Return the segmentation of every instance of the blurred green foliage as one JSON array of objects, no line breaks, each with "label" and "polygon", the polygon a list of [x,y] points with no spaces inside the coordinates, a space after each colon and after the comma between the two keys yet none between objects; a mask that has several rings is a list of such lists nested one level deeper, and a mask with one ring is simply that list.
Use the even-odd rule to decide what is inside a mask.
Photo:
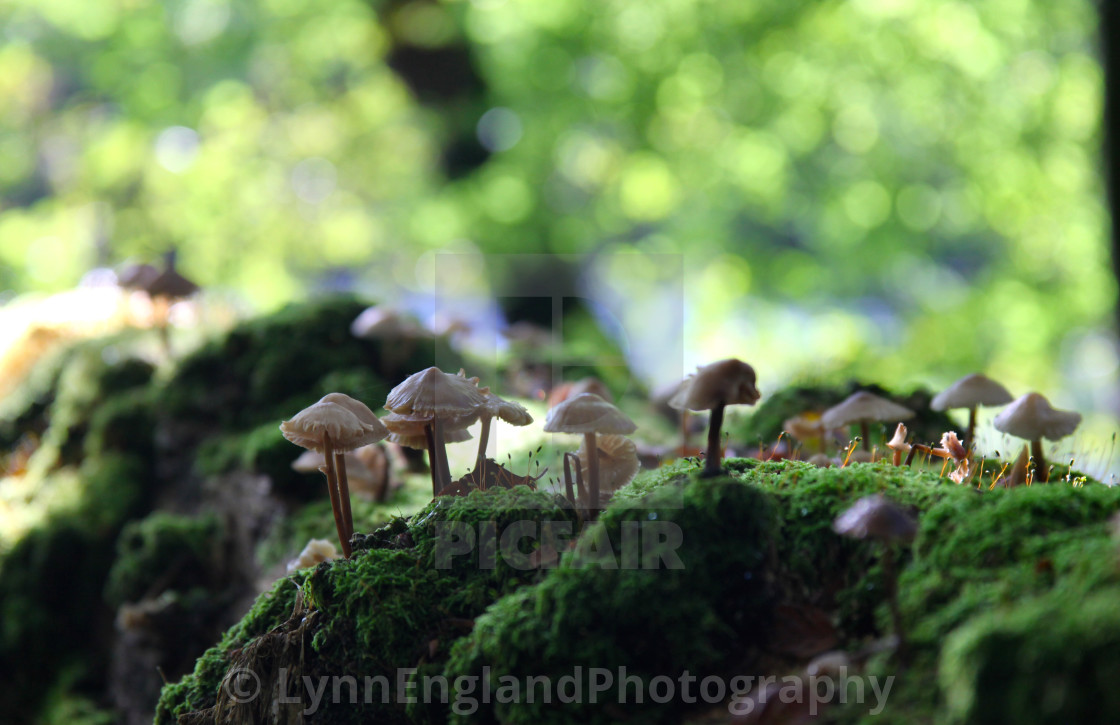
[{"label": "blurred green foliage", "polygon": [[1100,336],[1115,303],[1098,166],[1102,78],[1095,47],[1096,10],[1089,0],[825,0],[792,4],[781,0],[475,0],[471,2],[256,0],[7,0],[0,13],[0,286],[18,291],[69,286],[90,266],[180,248],[181,267],[204,283],[235,286],[262,306],[274,306],[319,285],[422,288],[417,257],[467,238],[483,253],[683,252],[691,291],[689,320],[706,352],[749,345],[779,365],[816,359],[838,368],[864,361],[864,374],[908,381],[916,364],[956,373],[979,367],[1025,383],[1046,383],[1058,368],[1069,375],[1115,368],[1113,355],[1099,365]]}]

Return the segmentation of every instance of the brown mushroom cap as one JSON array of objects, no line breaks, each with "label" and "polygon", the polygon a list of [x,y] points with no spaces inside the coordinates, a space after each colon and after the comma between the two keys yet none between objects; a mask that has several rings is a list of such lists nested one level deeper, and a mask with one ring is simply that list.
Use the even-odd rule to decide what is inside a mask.
[{"label": "brown mushroom cap", "polygon": [[138,290],[147,290],[147,288],[160,274],[158,270],[154,266],[147,264],[133,264],[123,269],[118,276],[117,281],[118,286],[125,289]]},{"label": "brown mushroom cap", "polygon": [[913,541],[917,532],[916,522],[903,510],[880,494],[861,498],[834,521],[833,528],[836,533],[856,539],[873,539],[888,543],[898,542],[909,543]]},{"label": "brown mushroom cap", "polygon": [[1078,412],[1054,409],[1042,394],[1030,392],[1017,399],[995,417],[994,422],[996,429],[1020,438],[1033,441],[1043,438],[1057,440],[1071,434],[1080,424],[1082,417]]},{"label": "brown mushroom cap", "polygon": [[336,403],[320,401],[298,413],[291,419],[281,423],[280,428],[285,438],[295,444],[308,449],[323,452],[323,432],[329,433],[335,451],[344,452],[381,440],[386,432],[383,426],[379,429],[362,421],[348,408]]},{"label": "brown mushroom cap", "polygon": [[544,432],[580,434],[591,433],[619,434],[626,435],[636,431],[637,425],[615,406],[592,393],[583,393],[566,400],[550,410],[546,417]]},{"label": "brown mushroom cap", "polygon": [[142,288],[152,297],[163,297],[172,299],[185,298],[197,292],[200,288],[195,283],[179,274],[175,269],[171,268],[161,273]]},{"label": "brown mushroom cap", "polygon": [[930,404],[931,409],[938,411],[959,408],[971,408],[977,406],[1000,406],[1011,402],[1013,398],[1007,389],[1000,384],[981,374],[971,374],[960,379],[934,397]]},{"label": "brown mushroom cap", "polygon": [[381,439],[388,435],[389,431],[365,404],[345,394],[336,392],[325,395],[319,402],[328,402],[341,405],[351,411],[361,421],[369,427],[371,433],[381,433]]},{"label": "brown mushroom cap", "polygon": [[914,411],[867,391],[860,391],[853,394],[840,403],[824,412],[821,420],[826,429],[835,429],[863,421],[899,421],[908,419],[914,416]]},{"label": "brown mushroom cap", "polygon": [[476,384],[462,376],[445,373],[436,367],[431,367],[409,377],[390,392],[384,407],[395,413],[411,415],[436,416],[442,419],[475,414],[485,401],[485,397]]},{"label": "brown mushroom cap", "polygon": [[908,431],[907,427],[903,423],[899,422],[893,436],[886,444],[891,449],[905,454],[911,450],[911,445],[906,442]]},{"label": "brown mushroom cap", "polygon": [[761,396],[756,387],[756,373],[750,365],[737,359],[732,358],[723,360],[698,368],[696,373],[685,379],[679,391],[669,400],[669,405],[676,409],[697,411],[710,410],[720,405],[755,404]]},{"label": "brown mushroom cap", "polygon": [[[608,434],[597,437],[596,445],[598,449],[599,471],[602,491],[607,492],[613,491],[629,482],[640,471],[640,463],[635,442],[621,435]],[[586,438],[581,443],[577,454],[581,462],[582,473],[585,480],[589,478],[589,468],[586,444]]]}]

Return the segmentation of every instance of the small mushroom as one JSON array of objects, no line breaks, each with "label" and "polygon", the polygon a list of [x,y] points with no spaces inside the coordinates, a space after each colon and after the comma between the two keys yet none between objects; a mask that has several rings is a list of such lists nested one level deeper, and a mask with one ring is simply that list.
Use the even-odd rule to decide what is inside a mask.
[{"label": "small mushroom", "polygon": [[1042,482],[1049,481],[1049,470],[1044,456],[1041,439],[1058,440],[1071,434],[1080,424],[1082,417],[1078,412],[1054,409],[1042,394],[1030,392],[1017,399],[997,415],[994,421],[996,429],[1020,438],[1030,441],[1031,454],[1035,461],[1038,479]]},{"label": "small mushroom", "polygon": [[700,367],[669,403],[676,409],[693,411],[710,410],[708,443],[703,476],[711,476],[720,474],[722,457],[720,453],[721,433],[724,409],[728,405],[742,404],[753,405],[761,398],[756,386],[756,373],[750,365],[737,359],[731,358]]},{"label": "small mushroom", "polygon": [[576,381],[560,383],[548,394],[547,407],[552,408],[570,398],[583,393],[593,393],[610,403],[614,403],[614,398],[604,382],[594,377],[586,377]]},{"label": "small mushroom", "polygon": [[625,435],[634,432],[638,426],[616,407],[593,393],[582,393],[559,404],[548,412],[544,427],[545,432],[582,434],[586,445],[588,476],[588,500],[584,503],[589,510],[598,506],[600,495],[599,459],[596,435],[600,433]]},{"label": "small mushroom", "polygon": [[827,429],[843,428],[852,424],[859,424],[863,449],[870,450],[869,422],[887,421],[894,422],[910,419],[914,415],[913,411],[867,391],[860,391],[851,395],[840,403],[824,412],[821,420],[823,426]]},{"label": "small mushroom", "polygon": [[886,444],[893,452],[892,459],[893,465],[897,467],[901,464],[902,456],[909,453],[912,446],[905,441],[908,433],[908,429],[903,423],[899,422],[893,437]]},{"label": "small mushroom", "polygon": [[445,429],[449,423],[454,427],[465,421],[473,422],[486,399],[475,383],[463,376],[445,373],[435,366],[412,375],[392,390],[386,399],[385,408],[396,414],[425,419],[425,435],[430,435],[429,456],[432,468],[433,496],[451,484],[445,448]]},{"label": "small mushroom", "polygon": [[898,576],[895,564],[893,548],[895,544],[911,545],[917,534],[917,524],[911,516],[880,494],[861,498],[834,521],[833,528],[836,533],[853,539],[878,541],[883,550],[882,561],[886,581],[889,606],[893,624],[898,641],[898,657],[904,664],[908,658],[908,648],[898,600],[897,585]]},{"label": "small mushroom", "polygon": [[1001,406],[1011,402],[1013,397],[1005,387],[981,374],[972,374],[959,379],[932,399],[930,406],[934,411],[943,411],[951,409],[965,408],[969,409],[969,424],[963,444],[967,448],[973,446],[976,421],[976,411],[978,406]]},{"label": "small mushroom", "polygon": [[480,476],[482,476],[492,419],[496,417],[512,425],[520,427],[533,423],[533,418],[525,408],[518,403],[506,400],[493,393],[487,388],[481,388],[485,398],[483,405],[479,408],[478,415],[481,422],[481,430],[479,438],[479,447],[475,471]]},{"label": "small mushroom", "polygon": [[[641,466],[635,443],[627,437],[621,435],[605,434],[597,438],[599,467],[600,495],[605,498],[634,478]],[[590,457],[585,439],[581,444],[577,454],[580,461],[583,478],[590,479]],[[602,505],[601,501],[595,505]]]},{"label": "small mushroom", "polygon": [[158,329],[166,353],[170,356],[171,346],[168,328],[171,305],[176,301],[188,298],[198,292],[200,288],[196,284],[179,273],[176,267],[177,254],[172,251],[165,254],[165,269],[153,278],[141,271],[137,282],[142,290],[147,293],[152,302],[155,325]]},{"label": "small mushroom", "polygon": [[290,574],[300,569],[316,566],[321,562],[337,558],[338,552],[334,545],[324,539],[312,538],[300,553],[297,558],[289,561],[286,566],[287,573]]},{"label": "small mushroom", "polygon": [[821,422],[821,415],[814,411],[805,411],[784,421],[781,429],[800,442],[808,444],[815,443],[819,453],[825,453],[826,430]]},{"label": "small mushroom", "polygon": [[281,423],[280,428],[285,438],[301,447],[320,452],[324,457],[329,493],[343,555],[349,559],[350,551],[349,540],[352,530],[348,493],[344,505],[342,499],[342,489],[339,482],[335,453],[348,451],[379,441],[389,433],[370,411],[368,418],[363,412],[360,418],[356,406],[344,401],[335,394],[331,394],[331,400],[323,399],[293,416],[290,420]]}]

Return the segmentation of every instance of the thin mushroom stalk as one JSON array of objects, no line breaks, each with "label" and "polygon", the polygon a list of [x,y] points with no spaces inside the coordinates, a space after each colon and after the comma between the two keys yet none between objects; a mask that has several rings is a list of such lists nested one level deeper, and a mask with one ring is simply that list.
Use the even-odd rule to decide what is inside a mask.
[{"label": "thin mushroom stalk", "polygon": [[442,487],[446,487],[450,485],[451,481],[449,466],[446,454],[446,448],[443,427],[443,423],[438,416],[433,419],[433,423],[432,427],[437,456]]},{"label": "thin mushroom stalk", "polygon": [[1039,482],[1046,483],[1049,481],[1049,468],[1043,452],[1042,442],[1040,438],[1036,438],[1031,441],[1031,456],[1035,463],[1036,478]]},{"label": "thin mushroom stalk", "polygon": [[592,432],[585,433],[585,441],[588,452],[588,468],[589,472],[588,481],[588,507],[594,509],[598,509],[600,505],[600,490],[599,471],[598,448],[596,441],[596,434]]},{"label": "thin mushroom stalk", "polygon": [[354,533],[354,528],[350,497],[347,468],[346,467],[345,454],[335,451],[335,467],[341,507],[342,517],[346,527],[346,538],[348,543]]},{"label": "thin mushroom stalk", "polygon": [[344,557],[349,559],[351,552],[347,528],[343,513],[335,463],[334,447],[329,434],[324,430],[323,437],[323,449],[328,489],[340,544]]},{"label": "thin mushroom stalk", "polygon": [[441,489],[438,458],[436,448],[433,425],[431,423],[424,425],[424,431],[428,449],[429,470],[431,477],[433,488],[433,497],[438,496]]},{"label": "thin mushroom stalk", "polygon": [[719,475],[722,467],[721,442],[721,431],[725,404],[721,402],[712,408],[710,416],[708,438],[705,465],[702,475],[706,477]]},{"label": "thin mushroom stalk", "polygon": [[480,481],[483,474],[492,419],[492,416],[481,416],[481,425],[478,455],[476,461],[475,471]]}]

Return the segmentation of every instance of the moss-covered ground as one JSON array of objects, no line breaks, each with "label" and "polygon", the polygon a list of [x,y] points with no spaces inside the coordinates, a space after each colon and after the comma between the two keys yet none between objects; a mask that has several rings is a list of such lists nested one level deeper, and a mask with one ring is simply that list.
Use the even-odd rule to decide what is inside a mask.
[{"label": "moss-covered ground", "polygon": [[[291,593],[299,583],[316,622],[306,633],[304,674],[355,677],[358,702],[351,705],[346,684],[340,701],[316,707],[316,722],[608,722],[639,716],[642,721],[677,722],[704,712],[676,697],[665,703],[635,703],[633,693],[659,678],[757,676],[796,673],[817,650],[842,649],[852,654],[855,674],[896,677],[881,716],[892,722],[1093,722],[1089,702],[1116,709],[1103,691],[1118,662],[1109,645],[1120,632],[1120,570],[1108,520],[1120,507],[1120,492],[1098,484],[1055,484],[981,491],[926,473],[874,463],[820,470],[798,462],[766,463],[736,458],[722,477],[703,479],[687,461],[642,475],[619,493],[598,521],[587,528],[554,568],[521,570],[498,561],[495,569],[479,568],[479,551],[451,559],[451,569],[436,567],[440,546],[449,543],[446,522],[496,522],[498,532],[515,520],[573,520],[562,501],[522,488],[440,500],[408,519],[398,519],[371,536],[352,560],[324,564],[285,587],[283,607],[266,595],[246,619],[258,623],[270,607],[273,619],[255,629],[281,628],[290,616]],[[880,546],[842,538],[831,530],[832,519],[862,496],[881,492],[917,518],[920,532],[913,546],[901,549],[901,609],[913,650],[905,668],[881,644],[891,635]],[[159,723],[190,710],[214,706],[230,653],[246,642],[237,629],[201,661],[195,674],[163,691]],[[544,683],[598,667],[616,674],[622,666],[632,679],[622,710],[617,682],[599,694],[595,703],[543,704]],[[450,690],[444,702],[383,705],[376,685],[371,704],[364,703],[363,677],[383,675],[394,689],[399,668],[418,668],[408,678],[420,695],[429,677],[438,702],[443,675]],[[827,713],[832,722],[873,722],[872,703],[835,705]],[[679,531],[679,545],[665,550],[632,545],[664,523]],[[1030,708],[1030,696],[1050,682],[1045,708]],[[513,682],[537,687],[534,703],[523,688],[511,703]]]}]

